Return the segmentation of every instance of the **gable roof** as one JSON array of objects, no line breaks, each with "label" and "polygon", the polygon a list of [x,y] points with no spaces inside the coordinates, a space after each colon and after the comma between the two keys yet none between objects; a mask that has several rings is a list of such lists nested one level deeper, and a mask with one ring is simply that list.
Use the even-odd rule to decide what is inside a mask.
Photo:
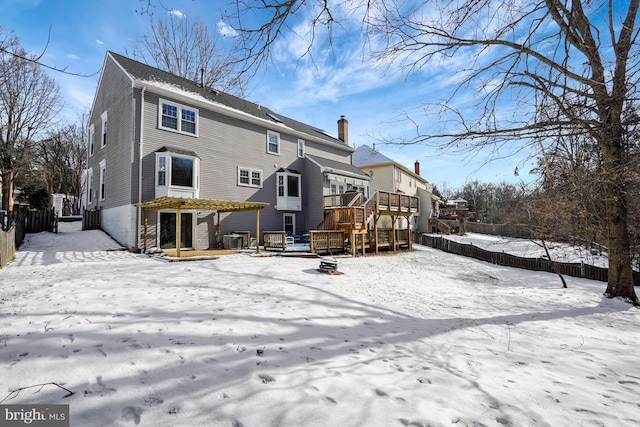
[{"label": "gable roof", "polygon": [[360,145],[356,150],[353,155],[353,164],[357,166],[366,166],[378,164],[395,163],[393,160],[387,157],[373,148],[366,145]]},{"label": "gable roof", "polygon": [[410,170],[406,167],[385,156],[374,149],[366,145],[360,145],[352,155],[353,160],[353,164],[359,167],[364,167],[385,166],[392,165],[402,170],[409,175],[422,182],[427,183],[428,181],[421,176]]},{"label": "gable roof", "polygon": [[194,101],[206,102],[210,107],[224,114],[234,115],[246,121],[250,119],[257,120],[263,125],[271,129],[303,138],[325,143],[343,149],[348,152],[355,151],[339,139],[322,130],[279,114],[264,106],[209,87],[202,87],[199,83],[189,80],[110,51],[106,55],[112,58],[133,80],[137,87],[150,86],[167,91],[173,91],[190,98]]},{"label": "gable roof", "polygon": [[306,157],[318,165],[323,169],[323,172],[327,172],[340,173],[357,177],[366,180],[370,180],[371,177],[366,173],[355,166],[345,163],[312,155],[307,154]]}]

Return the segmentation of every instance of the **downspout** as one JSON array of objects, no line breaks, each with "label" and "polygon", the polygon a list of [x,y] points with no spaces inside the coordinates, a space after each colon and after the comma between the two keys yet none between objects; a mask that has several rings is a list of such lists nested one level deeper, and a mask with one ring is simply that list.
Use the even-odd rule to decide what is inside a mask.
[{"label": "downspout", "polygon": [[[139,145],[139,165],[138,188],[138,203],[142,203],[142,167],[143,163],[142,158],[143,153],[144,113],[144,97],[146,86],[143,86],[141,92],[140,110]],[[141,232],[141,225],[142,219],[141,214],[142,210],[139,206],[137,209],[137,248],[142,247],[140,240]]]}]

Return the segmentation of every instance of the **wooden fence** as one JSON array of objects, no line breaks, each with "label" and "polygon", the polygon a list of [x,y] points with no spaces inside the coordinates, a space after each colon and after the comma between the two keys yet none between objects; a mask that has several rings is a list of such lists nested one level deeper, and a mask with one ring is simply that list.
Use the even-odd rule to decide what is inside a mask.
[{"label": "wooden fence", "polygon": [[101,229],[101,210],[84,210],[82,218],[82,230],[86,230]]},{"label": "wooden fence", "polygon": [[3,268],[8,262],[12,260],[15,255],[16,249],[16,224],[13,224],[7,231],[0,229],[0,268]]},{"label": "wooden fence", "polygon": [[479,223],[470,221],[465,223],[465,227],[466,231],[484,234],[497,235],[509,237],[530,239],[532,236],[533,227],[531,225],[521,224],[499,224]]},{"label": "wooden fence", "polygon": [[[486,250],[475,246],[471,244],[463,244],[441,237],[422,234],[420,243],[446,252],[465,256],[499,265],[537,271],[555,272],[557,271],[564,275],[607,282],[608,278],[608,269],[594,266],[582,263],[564,263],[551,261],[545,258],[525,258],[501,252],[495,252]],[[633,274],[634,286],[640,286],[640,272],[634,270]]]},{"label": "wooden fence", "polygon": [[43,231],[53,232],[57,232],[57,218],[54,211],[31,211],[19,208],[12,212],[4,213],[0,217],[0,225],[2,226],[0,232],[0,268],[4,267],[8,262],[14,258],[16,250],[20,247],[24,240],[26,233],[35,233]]}]

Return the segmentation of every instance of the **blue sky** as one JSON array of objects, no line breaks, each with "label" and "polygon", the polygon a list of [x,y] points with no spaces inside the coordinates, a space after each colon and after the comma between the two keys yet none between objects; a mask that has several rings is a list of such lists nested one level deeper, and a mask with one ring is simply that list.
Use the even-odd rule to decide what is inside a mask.
[{"label": "blue sky", "polygon": [[[461,187],[466,181],[477,179],[484,182],[519,181],[531,182],[536,178],[526,174],[530,166],[518,164],[524,156],[518,155],[483,166],[487,156],[443,155],[430,148],[418,145],[408,146],[383,145],[374,138],[397,137],[413,130],[398,119],[408,113],[423,129],[430,126],[423,111],[429,101],[447,97],[450,90],[451,68],[440,64],[411,75],[389,72],[388,67],[375,66],[364,61],[361,46],[353,40],[358,36],[339,33],[332,52],[316,51],[315,62],[299,61],[297,55],[302,45],[296,40],[284,40],[277,50],[276,61],[250,83],[251,91],[247,98],[287,116],[323,129],[332,134],[337,135],[337,121],[342,114],[349,120],[349,140],[352,145],[373,144],[384,154],[411,169],[417,159],[421,164],[421,175],[437,186]],[[27,50],[40,53],[48,43],[43,61],[49,65],[66,68],[68,72],[92,76],[80,77],[52,72],[65,98],[65,117],[71,121],[84,109],[90,108],[105,53],[109,50],[122,54],[149,28],[149,17],[135,12],[147,1],[121,0],[0,0],[0,26],[6,31],[14,30]],[[163,0],[162,4],[190,17],[201,17],[211,29],[222,30],[221,10],[228,1],[196,0]],[[157,6],[153,12],[158,15],[169,13]],[[520,177],[514,177],[515,166],[520,166]]]}]

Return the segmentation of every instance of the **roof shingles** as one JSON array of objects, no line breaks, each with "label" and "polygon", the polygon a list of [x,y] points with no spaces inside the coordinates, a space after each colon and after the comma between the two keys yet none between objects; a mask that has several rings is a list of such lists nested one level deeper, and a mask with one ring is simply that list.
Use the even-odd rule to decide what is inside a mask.
[{"label": "roof shingles", "polygon": [[261,105],[218,90],[202,86],[196,82],[178,76],[110,51],[108,54],[135,80],[142,82],[156,82],[170,85],[192,93],[207,100],[264,120],[279,123],[272,118],[277,117],[282,125],[314,137],[320,138],[328,142],[345,148],[349,151],[353,151],[350,147],[346,146],[340,139],[333,137],[325,131],[319,131],[314,127],[279,114]]}]

